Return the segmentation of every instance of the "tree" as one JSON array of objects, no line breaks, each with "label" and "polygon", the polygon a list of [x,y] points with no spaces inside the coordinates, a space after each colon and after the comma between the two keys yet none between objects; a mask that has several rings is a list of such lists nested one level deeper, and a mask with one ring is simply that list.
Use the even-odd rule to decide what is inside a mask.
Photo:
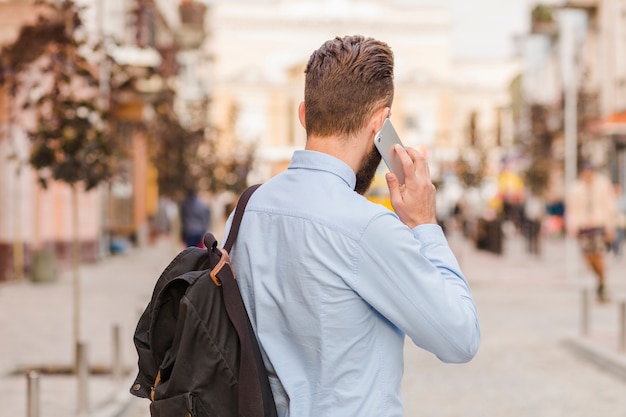
[{"label": "tree", "polygon": [[478,187],[481,183],[484,176],[485,162],[486,158],[480,146],[480,138],[477,120],[479,115],[476,111],[472,111],[469,115],[466,133],[466,142],[468,145],[466,149],[457,159],[455,166],[455,171],[462,184],[466,187]]},{"label": "tree", "polygon": [[465,188],[479,187],[484,177],[485,157],[475,152],[469,152],[457,159],[455,166],[455,171],[460,181]]},{"label": "tree", "polygon": [[[41,16],[37,25],[23,27],[17,39],[14,43],[4,46],[0,52],[0,86],[3,94],[7,93],[10,100],[8,107],[8,121],[11,128],[7,130],[10,142],[14,147],[9,157],[16,165],[16,180],[19,184],[24,167],[28,165],[28,161],[20,153],[14,141],[13,133],[13,127],[17,125],[18,104],[16,104],[20,87],[19,79],[21,74],[31,63],[42,55],[48,43],[59,38],[60,34],[58,27],[63,25],[63,19],[54,13],[46,13],[49,17],[45,19]],[[23,256],[23,238],[21,232],[21,221],[22,211],[16,203],[15,210],[16,225],[13,246],[13,261],[16,278],[20,280],[23,276],[24,261]],[[51,12],[44,5],[39,12]],[[16,187],[16,201],[20,201],[17,196],[20,191],[20,187]]]},{"label": "tree", "polygon": [[[181,124],[172,106],[173,92],[165,90],[154,101],[156,116],[151,127],[151,157],[158,171],[158,184],[160,194],[176,199],[180,198],[186,189],[197,188],[215,193],[227,190],[239,194],[247,187],[246,179],[252,165],[254,148],[236,142],[226,150],[218,146],[222,141],[220,135],[207,125],[199,125],[192,129],[186,127]],[[199,110],[206,115],[206,106]]]},{"label": "tree", "polygon": [[529,159],[528,165],[522,173],[523,178],[526,188],[534,194],[540,195],[547,191],[550,185],[550,163],[552,155],[552,145],[555,132],[550,128],[550,124],[548,120],[549,114],[549,110],[544,106],[536,104],[530,104],[530,111],[531,124],[530,135],[530,141],[525,144],[525,149]]},{"label": "tree", "polygon": [[95,47],[90,46],[84,33],[78,7],[71,0],[67,0],[58,5],[47,4],[49,17],[41,17],[36,25],[23,27],[16,42],[2,50],[3,76],[0,81],[8,83],[12,96],[17,97],[19,91],[28,91],[23,97],[22,109],[29,109],[34,116],[34,125],[27,131],[32,145],[28,163],[36,170],[40,184],[46,188],[50,181],[60,181],[69,185],[72,194],[73,224],[74,318],[74,338],[77,348],[80,334],[80,285],[79,281],[80,245],[78,234],[78,194],[81,187],[88,191],[112,177],[115,169],[116,147],[111,137],[107,135],[107,115],[99,95],[98,63],[92,60],[98,55]]},{"label": "tree", "polygon": [[[86,59],[84,51],[90,49],[85,36],[80,30],[82,25],[77,6],[71,1],[65,1],[59,6],[45,4],[55,12],[51,18],[41,17],[36,25],[23,27],[18,38],[14,43],[3,49],[0,55],[3,65],[0,74],[0,83],[7,84],[14,99],[19,90],[30,90],[29,94],[25,95],[22,108],[31,110],[35,116],[35,124],[28,132],[32,144],[29,162],[37,172],[41,185],[46,188],[50,180],[62,181],[74,188],[82,184],[87,191],[111,177],[114,171],[116,145],[107,134],[107,115],[99,97],[97,64]],[[30,77],[24,77],[25,73],[30,73]]]},{"label": "tree", "polygon": [[200,143],[203,139],[203,131],[200,127],[191,131],[182,126],[172,106],[173,91],[167,90],[160,93],[156,98],[154,102],[155,118],[150,127],[151,157],[158,171],[158,185],[160,194],[177,199],[184,195],[185,190],[196,186],[199,178],[192,172],[192,168],[196,163]]},{"label": "tree", "polygon": [[522,173],[523,180],[528,190],[537,195],[541,195],[550,187],[550,163],[547,158],[540,156],[533,156],[529,165]]}]

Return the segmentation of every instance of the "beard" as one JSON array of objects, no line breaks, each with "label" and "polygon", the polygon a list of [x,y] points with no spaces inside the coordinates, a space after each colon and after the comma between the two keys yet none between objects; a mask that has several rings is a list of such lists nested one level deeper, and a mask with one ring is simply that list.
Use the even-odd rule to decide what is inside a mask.
[{"label": "beard", "polygon": [[367,192],[371,185],[381,160],[381,156],[377,149],[372,144],[372,151],[365,155],[362,160],[360,168],[356,174],[356,180],[355,191],[359,194],[363,195]]}]

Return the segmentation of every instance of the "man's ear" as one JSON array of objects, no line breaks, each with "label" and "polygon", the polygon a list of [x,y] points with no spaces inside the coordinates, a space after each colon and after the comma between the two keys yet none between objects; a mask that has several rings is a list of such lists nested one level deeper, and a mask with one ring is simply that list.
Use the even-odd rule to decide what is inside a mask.
[{"label": "man's ear", "polygon": [[374,131],[377,132],[381,129],[384,122],[386,118],[388,118],[390,114],[390,108],[388,107],[382,107],[375,111],[372,116],[371,121],[373,128]]},{"label": "man's ear", "polygon": [[299,104],[298,111],[299,120],[302,126],[306,129],[305,107],[305,105],[304,101]]}]

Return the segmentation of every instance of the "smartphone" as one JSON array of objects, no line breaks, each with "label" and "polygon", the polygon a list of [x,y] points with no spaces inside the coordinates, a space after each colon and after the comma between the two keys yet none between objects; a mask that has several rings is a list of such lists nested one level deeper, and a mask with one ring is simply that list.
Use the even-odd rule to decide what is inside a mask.
[{"label": "smartphone", "polygon": [[389,118],[384,121],[382,128],[375,134],[374,141],[376,147],[390,171],[394,173],[398,179],[400,184],[404,184],[405,180],[404,171],[398,154],[394,150],[394,145],[399,144],[403,146],[401,141]]}]

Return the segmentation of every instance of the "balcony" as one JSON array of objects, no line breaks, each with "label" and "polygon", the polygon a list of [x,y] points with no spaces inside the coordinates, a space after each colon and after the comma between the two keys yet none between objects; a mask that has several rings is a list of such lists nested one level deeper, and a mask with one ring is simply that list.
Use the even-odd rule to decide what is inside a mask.
[{"label": "balcony", "polygon": [[179,7],[179,13],[182,25],[194,26],[204,29],[204,20],[207,7],[206,5],[197,1],[188,0],[186,1],[182,1]]},{"label": "balcony", "polygon": [[181,27],[178,35],[179,41],[183,49],[194,49],[199,47],[202,43],[206,35],[204,27],[205,17],[207,9],[206,5],[197,1],[189,0],[183,0],[179,6],[179,14],[181,22]]}]

